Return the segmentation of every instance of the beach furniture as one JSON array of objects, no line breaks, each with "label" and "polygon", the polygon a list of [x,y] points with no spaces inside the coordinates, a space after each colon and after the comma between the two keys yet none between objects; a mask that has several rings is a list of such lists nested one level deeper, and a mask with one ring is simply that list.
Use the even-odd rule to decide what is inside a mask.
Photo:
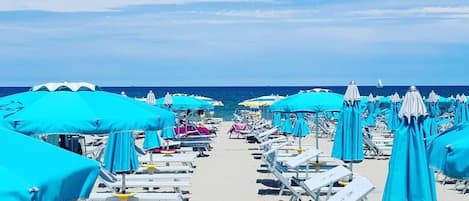
[{"label": "beach furniture", "polygon": [[139,157],[138,159],[140,163],[151,163],[149,162],[158,163],[164,163],[168,165],[171,163],[180,163],[183,165],[188,165],[194,168],[193,163],[194,161],[197,156],[197,153],[186,153],[184,154],[173,154],[169,155],[159,154],[153,154],[153,155],[150,161],[150,155],[148,154]]},{"label": "beach furniture", "polygon": [[[136,200],[141,201],[182,201],[184,200],[183,196],[179,193],[152,193],[146,192],[144,193],[136,193],[131,197],[127,200],[130,201],[134,201]],[[91,193],[89,197],[86,201],[120,201],[122,200],[117,197],[113,197],[114,193],[108,192],[94,192],[96,193]]]},{"label": "beach furniture", "polygon": [[[126,181],[133,181],[131,180],[138,181],[184,181],[188,181],[192,178],[192,174],[188,173],[172,174],[164,174],[161,173],[157,174],[130,174],[126,176]],[[120,181],[121,179],[114,174],[102,168],[101,167],[101,171],[112,180],[115,181]]]},{"label": "beach furniture", "polygon": [[[146,188],[150,189],[159,188],[170,188],[174,189],[175,192],[180,193],[182,188],[187,188],[191,187],[191,185],[190,181],[167,181],[169,180],[163,181],[155,180],[151,181],[141,180],[125,180],[125,187],[128,188]],[[115,179],[104,171],[100,171],[99,177],[98,178],[101,183],[106,187],[113,190],[121,188],[121,181]],[[122,192],[125,189],[121,189]]]},{"label": "beach furniture", "polygon": [[373,184],[367,179],[361,176],[355,176],[352,182],[351,182],[331,197],[326,201],[359,201],[366,200],[366,196],[375,188]]},{"label": "beach furniture", "polygon": [[301,187],[305,190],[306,193],[314,199],[318,200],[321,193],[321,188],[327,187],[327,191],[326,200],[330,197],[333,192],[333,185],[340,180],[352,174],[350,170],[342,166],[337,166],[329,170],[321,173],[315,174],[307,180],[303,182],[299,182]]}]

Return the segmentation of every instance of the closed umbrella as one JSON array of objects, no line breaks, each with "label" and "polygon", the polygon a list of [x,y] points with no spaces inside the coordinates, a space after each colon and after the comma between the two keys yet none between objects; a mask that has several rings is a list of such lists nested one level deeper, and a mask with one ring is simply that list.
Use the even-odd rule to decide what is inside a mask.
[{"label": "closed umbrella", "polygon": [[360,101],[360,94],[356,84],[353,80],[348,86],[344,96],[343,108],[340,114],[338,125],[336,131],[332,152],[332,157],[342,160],[350,164],[349,168],[352,170],[352,164],[355,162],[360,162],[364,159],[363,146],[363,141],[361,120]]},{"label": "closed umbrella", "polygon": [[301,147],[301,138],[302,138],[310,134],[310,131],[308,126],[305,120],[304,114],[302,112],[298,112],[297,114],[296,112],[296,120],[293,127],[292,132],[292,136],[300,138],[299,139],[299,152],[301,152],[303,151]]},{"label": "closed umbrella", "polygon": [[398,200],[417,201],[436,201],[436,195],[434,177],[434,173],[430,170],[425,149],[423,123],[426,117],[427,112],[421,96],[417,89],[413,85],[404,97],[402,105],[399,115],[403,120],[402,126],[396,132],[391,157],[389,163],[389,169],[382,201]]},{"label": "closed umbrella", "polygon": [[424,137],[427,138],[430,136],[437,135],[438,133],[438,127],[437,120],[439,117],[440,110],[439,109],[439,103],[438,105],[439,100],[439,96],[432,90],[429,95],[427,101],[428,118],[425,121],[425,127],[426,131],[425,134],[428,134]]},{"label": "closed umbrella", "polygon": [[132,132],[127,132],[116,134],[117,133],[110,134],[108,139],[104,157],[103,166],[108,170],[113,173],[117,173],[122,175],[122,183],[121,194],[126,194],[125,179],[125,174],[130,173],[138,169],[139,166],[137,153],[135,149],[135,144],[133,134]]},{"label": "closed umbrella", "polygon": [[455,117],[455,124],[459,124],[462,123],[469,121],[469,110],[467,102],[467,98],[463,93],[461,96],[457,96],[456,108]]},{"label": "closed umbrella", "polygon": [[168,107],[166,108],[171,108],[171,107],[173,103],[172,97],[170,93],[169,95],[169,91],[168,94],[167,92],[163,100],[162,101],[164,106]]},{"label": "closed umbrella", "polygon": [[376,124],[375,119],[376,105],[375,100],[372,94],[370,93],[369,97],[368,95],[367,110],[366,125],[369,126],[375,126]]},{"label": "closed umbrella", "polygon": [[152,90],[150,90],[147,95],[146,98],[146,102],[151,105],[155,105],[156,103],[156,99],[155,95]]},{"label": "closed umbrella", "polygon": [[99,164],[95,161],[65,150],[53,145],[25,135],[1,128],[0,133],[2,139],[0,142],[0,153],[3,153],[0,162],[0,200],[22,200],[51,201],[74,200],[87,198],[92,190],[99,172]]},{"label": "closed umbrella", "polygon": [[389,114],[388,119],[388,129],[394,131],[395,131],[399,128],[400,124],[399,112],[401,105],[401,101],[398,93],[397,92],[391,96],[391,105]]},{"label": "closed umbrella", "polygon": [[274,117],[272,121],[272,126],[276,127],[280,127],[281,123],[281,120],[282,116],[280,112],[275,112],[274,115]]},{"label": "closed umbrella", "polygon": [[280,131],[283,133],[287,134],[291,134],[292,132],[293,127],[292,124],[293,126],[291,119],[291,115],[290,113],[286,113],[285,115],[285,119],[281,126]]}]

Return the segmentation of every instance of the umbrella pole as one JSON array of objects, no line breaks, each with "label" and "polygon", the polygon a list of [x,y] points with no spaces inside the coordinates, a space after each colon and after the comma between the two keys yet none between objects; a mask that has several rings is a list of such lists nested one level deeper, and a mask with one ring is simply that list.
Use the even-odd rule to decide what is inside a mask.
[{"label": "umbrella pole", "polygon": [[353,165],[353,163],[354,162],[350,161],[349,168],[352,173],[351,174],[349,178],[349,181],[352,181],[353,177],[353,169],[352,171],[353,167],[352,169]]},{"label": "umbrella pole", "polygon": [[127,193],[124,191],[126,191],[125,184],[125,180],[126,182],[125,177],[125,173],[122,173],[122,182],[121,193],[123,194]]},{"label": "umbrella pole", "polygon": [[[316,129],[316,149],[319,149],[319,143],[318,139],[319,131],[319,114],[320,113],[316,112],[315,119],[316,126],[315,131]],[[316,162],[319,167],[319,157],[317,154],[316,158]],[[316,168],[318,172],[319,169],[320,168]]]}]

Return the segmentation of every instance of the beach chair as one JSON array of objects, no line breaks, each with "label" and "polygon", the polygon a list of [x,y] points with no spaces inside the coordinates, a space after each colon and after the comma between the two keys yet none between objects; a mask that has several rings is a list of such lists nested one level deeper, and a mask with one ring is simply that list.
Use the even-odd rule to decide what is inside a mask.
[{"label": "beach chair", "polygon": [[157,154],[153,154],[151,160],[150,159],[150,154],[148,154],[142,155],[138,157],[139,162],[144,163],[150,163],[151,161],[155,163],[165,163],[168,167],[170,163],[180,163],[183,165],[188,165],[192,167],[194,167],[193,163],[197,157],[197,153],[186,153],[184,154],[173,154],[169,155]]},{"label": "beach chair", "polygon": [[[156,181],[154,180],[161,181],[190,181],[192,177],[192,174],[188,173],[182,173],[180,174],[127,174],[125,178],[126,178],[126,181],[133,181],[131,180],[140,181]],[[121,178],[103,168],[101,168],[101,172],[102,170],[106,175],[108,177],[112,180],[115,181],[119,181],[122,179]]]},{"label": "beach chair", "polygon": [[351,183],[350,183],[343,188],[327,200],[328,201],[362,201],[366,200],[366,197],[375,187],[369,180],[361,176],[356,175]]},{"label": "beach chair", "polygon": [[304,189],[306,193],[314,199],[318,200],[321,194],[322,188],[327,187],[327,191],[326,200],[330,197],[333,192],[333,185],[337,182],[343,178],[348,178],[352,173],[350,170],[342,166],[337,166],[333,168],[324,172],[319,173],[312,176],[307,180],[303,182],[299,182],[300,186]]},{"label": "beach chair", "polygon": [[381,145],[376,144],[373,140],[370,139],[369,135],[368,135],[364,133],[363,136],[363,140],[365,152],[366,155],[370,155],[370,153],[371,153],[379,159],[384,157],[384,151],[390,152],[392,150],[392,146],[391,146],[384,144],[379,144]]},{"label": "beach chair", "polygon": [[[130,201],[179,201],[183,201],[184,199],[181,193],[152,193],[146,192],[144,193],[137,193],[132,197],[127,200]],[[86,201],[121,201],[118,197],[114,197],[112,192],[92,192],[89,197]]]},{"label": "beach chair", "polygon": [[[174,191],[178,193],[182,193],[181,189],[184,188],[189,188],[192,184],[188,181],[160,181],[156,180],[152,181],[127,180],[126,180],[125,183],[126,187],[131,188],[146,188],[150,189],[161,188],[170,188],[174,189]],[[111,176],[107,173],[101,170],[98,178],[99,178],[100,182],[106,187],[112,190],[118,189],[121,188],[122,184],[120,181],[116,180]]]}]

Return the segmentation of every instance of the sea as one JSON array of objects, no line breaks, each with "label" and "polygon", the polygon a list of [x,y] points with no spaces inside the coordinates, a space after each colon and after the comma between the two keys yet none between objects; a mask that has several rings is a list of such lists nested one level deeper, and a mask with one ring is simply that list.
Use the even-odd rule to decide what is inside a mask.
[{"label": "sea", "polygon": [[[149,90],[153,91],[157,98],[162,97],[168,92],[172,94],[175,93],[180,93],[206,96],[223,102],[225,106],[219,107],[215,107],[214,116],[227,120],[231,120],[235,111],[242,109],[248,109],[237,104],[248,99],[266,95],[293,95],[302,90],[307,90],[315,88],[325,88],[337,93],[345,93],[346,86],[273,86],[244,86],[242,87],[101,87],[102,90],[119,94],[124,91],[128,97],[140,98],[145,97]],[[447,97],[458,94],[465,94],[469,95],[469,86],[416,86],[423,96],[427,96],[433,89],[438,95]],[[396,92],[403,96],[410,86],[384,86],[382,89],[375,86],[358,86],[362,96],[366,96],[371,93],[375,96],[388,96]],[[0,87],[0,97],[22,92],[28,91],[30,87]]]}]

